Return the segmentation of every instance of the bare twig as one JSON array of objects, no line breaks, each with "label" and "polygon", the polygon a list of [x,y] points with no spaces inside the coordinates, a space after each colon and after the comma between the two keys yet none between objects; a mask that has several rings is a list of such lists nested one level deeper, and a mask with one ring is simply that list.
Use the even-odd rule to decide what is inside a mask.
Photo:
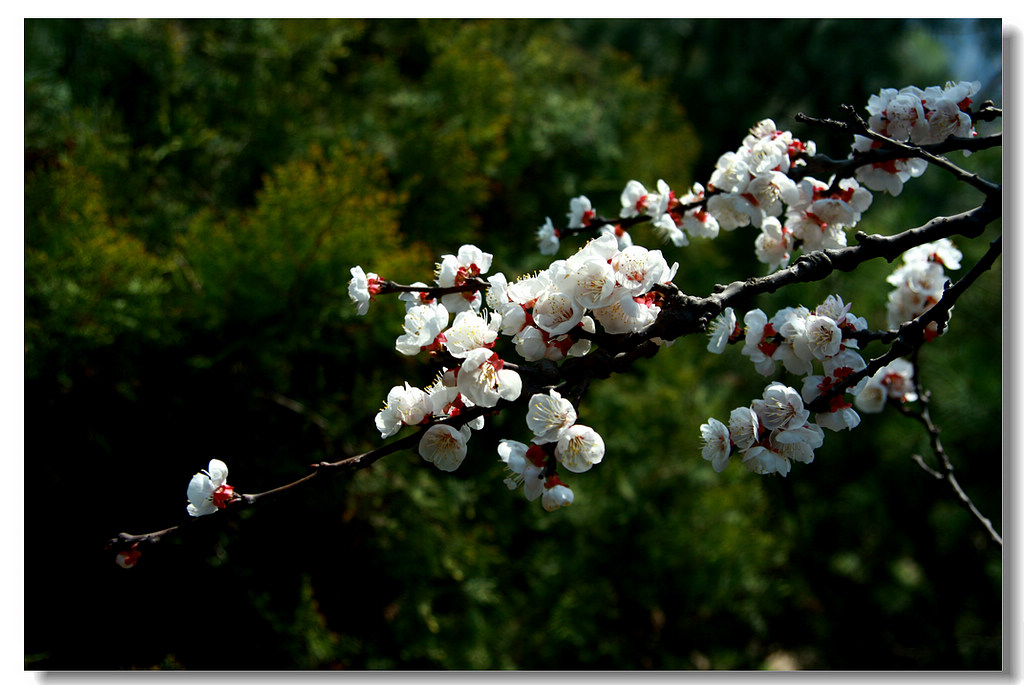
[{"label": "bare twig", "polygon": [[[959,483],[955,475],[952,463],[939,438],[940,431],[931,420],[929,409],[930,397],[930,392],[922,391],[919,398],[921,405],[921,411],[914,411],[900,403],[894,405],[900,413],[917,421],[923,425],[928,433],[931,446],[940,464],[940,471],[926,465],[920,455],[914,455],[914,458],[923,469],[935,478],[947,481],[955,492],[959,501],[981,524],[985,528],[991,539],[1001,546],[1002,538],[996,530],[990,520],[981,513]],[[917,368],[915,363],[915,379],[917,376]]]}]

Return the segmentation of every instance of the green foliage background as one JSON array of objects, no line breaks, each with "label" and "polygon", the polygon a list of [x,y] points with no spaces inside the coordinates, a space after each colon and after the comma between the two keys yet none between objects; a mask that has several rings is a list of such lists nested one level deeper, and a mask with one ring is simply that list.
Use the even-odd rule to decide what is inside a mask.
[{"label": "green foliage background", "polygon": [[[577,503],[552,515],[505,489],[493,444],[501,437],[526,439],[522,417],[508,412],[472,439],[470,456],[457,473],[444,474],[401,452],[350,478],[334,479],[256,511],[219,515],[149,549],[130,572],[117,567],[102,545],[119,531],[146,532],[184,521],[187,479],[214,457],[227,461],[237,490],[258,493],[306,473],[310,463],[356,453],[379,444],[371,419],[392,384],[428,384],[430,372],[393,352],[402,307],[381,297],[361,319],[346,297],[350,266],[358,264],[399,281],[429,280],[434,261],[469,241],[496,255],[493,269],[513,276],[544,265],[532,237],[546,215],[559,222],[572,196],[584,193],[609,215],[626,180],[705,181],[718,154],[735,148],[748,126],[768,115],[787,128],[798,110],[827,117],[883,88],[983,77],[954,71],[940,37],[975,32],[998,59],[1000,22],[520,20],[513,21],[35,20],[25,22],[26,669],[752,669],[780,667],[843,669],[1000,669],[1002,556],[974,520],[909,458],[931,452],[919,427],[892,413],[866,417],[854,433],[830,436],[814,462],[785,478],[757,478],[735,466],[717,475],[700,459],[698,425],[760,395],[763,382],[736,349],[710,359],[702,340],[684,339],[627,375],[594,385],[581,410],[609,446],[601,466],[572,480]],[[1001,530],[1001,271],[997,266],[957,305],[951,332],[921,355],[936,419],[967,491]],[[980,200],[932,169],[895,199],[879,195],[859,228],[890,234]],[[665,253],[682,264],[677,283],[690,293],[758,273],[750,233],[739,232]],[[888,263],[759,301],[765,311],[839,292],[874,328],[883,327]],[[999,181],[1001,157],[997,150],[963,162]],[[831,157],[845,156],[848,142],[797,129]],[[985,250],[985,240],[962,246],[967,267]],[[753,40],[775,65],[750,55]]]}]

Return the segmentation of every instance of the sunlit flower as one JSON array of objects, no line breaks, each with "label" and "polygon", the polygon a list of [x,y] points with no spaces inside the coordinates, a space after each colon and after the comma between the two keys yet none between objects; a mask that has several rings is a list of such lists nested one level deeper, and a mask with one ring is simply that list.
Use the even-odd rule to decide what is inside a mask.
[{"label": "sunlit flower", "polygon": [[448,324],[450,314],[441,303],[433,302],[431,304],[419,305],[407,309],[403,325],[405,333],[397,338],[395,346],[397,351],[404,355],[411,356],[432,345]]},{"label": "sunlit flower", "polygon": [[649,200],[649,194],[645,187],[639,182],[635,180],[630,180],[621,194],[620,199],[622,207],[620,213],[620,217],[627,218],[638,216],[647,212]]},{"label": "sunlit flower", "polygon": [[707,347],[708,351],[715,354],[721,354],[736,330],[737,326],[737,319],[733,309],[728,306],[720,315],[715,318],[709,328],[709,341]]},{"label": "sunlit flower", "polygon": [[759,439],[760,429],[758,416],[750,407],[738,407],[730,412],[728,428],[731,441],[741,450],[747,450]]},{"label": "sunlit flower", "polygon": [[539,444],[555,442],[560,438],[562,432],[574,424],[577,418],[577,413],[571,402],[563,398],[556,390],[551,389],[548,394],[535,394],[530,398],[526,419],[527,424],[535,436],[532,442]]},{"label": "sunlit flower", "polygon": [[578,424],[574,424],[560,433],[555,450],[555,457],[564,467],[575,473],[581,473],[590,469],[593,465],[601,462],[605,453],[605,444],[600,435],[590,427]]},{"label": "sunlit flower", "polygon": [[568,221],[567,228],[581,228],[590,225],[591,221],[595,218],[595,213],[592,207],[591,202],[585,195],[570,199],[570,211],[567,215]]},{"label": "sunlit flower", "polygon": [[875,372],[875,373],[855,398],[854,403],[857,408],[866,413],[878,413],[882,410],[887,399],[891,399],[900,402],[915,402],[918,398],[913,378],[913,365],[905,359],[899,358]]},{"label": "sunlit flower", "polygon": [[783,429],[801,426],[806,423],[810,412],[804,408],[803,401],[799,393],[794,389],[777,382],[773,382],[765,388],[762,399],[753,401],[750,408],[757,414],[760,424],[770,431],[779,428]]},{"label": "sunlit flower", "polygon": [[700,430],[703,442],[702,453],[703,458],[711,462],[715,472],[721,472],[726,468],[731,451],[731,445],[729,428],[715,418],[709,418],[708,422],[701,425]]},{"label": "sunlit flower", "polygon": [[593,311],[593,316],[602,326],[607,333],[616,334],[634,332],[639,332],[653,323],[660,310],[657,306],[652,306],[639,302],[626,291],[619,289],[620,298],[612,304]]},{"label": "sunlit flower", "polygon": [[[480,276],[488,271],[492,262],[492,255],[471,244],[461,245],[456,255],[443,255],[440,263],[437,268],[437,284],[442,287],[453,287],[465,285],[467,281]],[[479,291],[462,291],[441,296],[442,302],[450,313],[456,313],[470,309],[480,309],[483,299]]]},{"label": "sunlit flower", "polygon": [[225,507],[227,502],[234,498],[234,488],[226,483],[228,469],[224,461],[214,459],[209,462],[208,468],[194,475],[187,488],[187,494],[189,501],[187,508],[188,513],[194,517],[211,514]]},{"label": "sunlit flower", "polygon": [[402,386],[395,386],[389,391],[385,405],[375,418],[375,424],[383,439],[397,433],[403,426],[421,424],[429,415],[430,403],[426,391],[412,387],[407,382]]},{"label": "sunlit flower", "polygon": [[538,445],[527,446],[522,443],[511,440],[501,440],[497,449],[499,456],[506,466],[511,475],[505,478],[504,482],[509,489],[514,490],[522,484],[526,498],[531,502],[541,496],[544,488],[543,469],[546,456],[542,448]]},{"label": "sunlit flower", "polygon": [[476,405],[483,407],[495,407],[500,399],[514,400],[519,397],[522,387],[522,380],[516,371],[504,368],[504,362],[489,348],[477,348],[467,353],[457,375],[457,385],[459,392]]},{"label": "sunlit flower", "polygon": [[670,242],[676,247],[686,247],[689,243],[687,236],[676,222],[672,214],[664,213],[654,220],[651,225],[656,234],[664,242]]},{"label": "sunlit flower", "polygon": [[470,427],[464,426],[458,430],[449,425],[441,424],[436,424],[425,430],[419,442],[418,451],[423,459],[435,465],[438,469],[448,472],[456,470],[465,458],[467,451],[467,442],[470,436]]},{"label": "sunlit flower", "polygon": [[589,309],[597,309],[611,304],[617,299],[614,291],[616,286],[616,276],[607,259],[597,257],[583,261],[577,266],[571,274],[571,293],[575,300],[581,307]]},{"label": "sunlit flower", "polygon": [[749,166],[740,154],[733,152],[727,152],[720,156],[716,163],[715,169],[710,178],[709,186],[719,191],[734,193],[744,193],[751,177]]},{"label": "sunlit flower", "polygon": [[553,288],[549,288],[541,293],[533,307],[533,319],[536,326],[552,335],[560,335],[566,333],[580,323],[585,312],[585,308],[577,303],[572,294]]},{"label": "sunlit flower", "polygon": [[758,227],[763,219],[763,212],[742,195],[735,193],[719,193],[709,198],[706,209],[714,216],[721,230],[728,231],[754,223]]},{"label": "sunlit flower", "polygon": [[622,250],[634,245],[630,233],[621,227],[621,225],[616,224],[614,225],[604,225],[599,230],[600,235],[608,235],[616,239],[617,249]]},{"label": "sunlit flower", "polygon": [[457,314],[451,326],[444,334],[446,348],[455,358],[465,358],[470,351],[484,347],[492,347],[497,338],[501,320],[500,315],[492,313],[488,320],[475,311],[468,310]]},{"label": "sunlit flower", "polygon": [[766,217],[762,223],[761,232],[755,240],[755,253],[758,260],[768,265],[769,270],[773,271],[788,264],[793,247],[792,235],[789,229],[782,226],[778,219],[774,217]]},{"label": "sunlit flower", "polygon": [[407,292],[402,292],[398,294],[398,298],[404,302],[407,311],[416,306],[427,305],[434,303],[436,299],[428,293],[430,286],[422,282],[418,281],[411,284],[411,287],[422,287],[423,291]]},{"label": "sunlit flower", "polygon": [[761,309],[755,309],[748,312],[744,318],[744,322],[746,330],[744,346],[741,352],[744,356],[748,356],[754,364],[757,372],[765,376],[771,376],[775,370],[775,361],[773,356],[779,345],[779,336]]},{"label": "sunlit flower", "polygon": [[574,494],[572,490],[558,479],[557,475],[551,475],[544,483],[544,491],[542,497],[542,505],[545,510],[549,512],[553,511],[559,508],[571,505],[574,499]]},{"label": "sunlit flower", "polygon": [[[746,196],[754,198],[756,205],[763,211],[765,216],[779,216],[782,212],[783,203],[789,205],[794,203],[799,199],[800,194],[794,181],[785,174],[778,171],[768,171],[753,178],[747,188]],[[760,227],[760,220],[752,214],[752,222],[756,227]],[[786,158],[786,154],[780,153],[780,158]]]},{"label": "sunlit flower", "polygon": [[369,303],[373,295],[380,292],[382,281],[375,273],[366,274],[360,265],[349,269],[352,276],[349,282],[348,290],[350,298],[357,306],[357,315],[365,315],[368,310]]}]

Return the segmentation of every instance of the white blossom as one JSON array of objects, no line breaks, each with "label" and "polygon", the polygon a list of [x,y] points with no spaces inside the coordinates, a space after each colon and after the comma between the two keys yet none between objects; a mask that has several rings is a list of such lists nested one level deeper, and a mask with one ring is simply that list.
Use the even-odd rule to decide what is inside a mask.
[{"label": "white blossom", "polygon": [[522,382],[518,373],[510,369],[503,369],[504,364],[497,354],[487,348],[477,348],[467,353],[457,375],[457,385],[459,392],[476,405],[484,407],[495,407],[500,399],[512,401],[519,397],[522,387]]},{"label": "white blossom", "polygon": [[445,307],[440,303],[434,302],[430,304],[413,306],[407,310],[403,326],[405,333],[397,338],[395,347],[398,352],[404,355],[411,356],[417,354],[424,348],[432,345],[448,324],[449,314]]},{"label": "white blossom", "polygon": [[710,178],[709,186],[719,191],[734,193],[744,193],[751,177],[750,169],[743,157],[735,152],[727,152],[720,156],[716,163],[715,169]]},{"label": "white blossom", "polygon": [[207,469],[195,474],[188,485],[187,494],[189,501],[187,508],[189,515],[196,517],[215,513],[219,508],[223,508],[226,500],[231,498],[233,491],[226,483],[228,472],[228,468],[224,462],[218,459],[212,459],[209,463]]},{"label": "white blossom", "polygon": [[634,217],[646,213],[648,205],[648,192],[644,186],[639,182],[635,180],[630,180],[622,192],[620,198],[622,207],[620,213],[620,217],[625,218]]},{"label": "white blossom", "polygon": [[526,419],[527,425],[535,435],[533,442],[537,444],[556,442],[560,437],[562,432],[574,424],[577,418],[577,414],[571,402],[563,398],[556,390],[551,389],[548,394],[534,394],[529,401]]},{"label": "white blossom", "polygon": [[767,264],[770,271],[774,271],[788,264],[793,247],[793,243],[790,231],[782,226],[778,219],[774,217],[767,217],[762,221],[761,232],[755,240],[755,254],[760,262]]},{"label": "white blossom", "polygon": [[731,440],[740,450],[747,450],[758,441],[760,428],[758,415],[749,407],[738,407],[730,413],[728,428]]},{"label": "white blossom", "polygon": [[357,314],[361,316],[367,313],[371,296],[379,291],[379,286],[380,280],[377,274],[373,273],[366,274],[360,265],[350,268],[351,277],[348,287],[349,298],[357,305]]},{"label": "white blossom", "polygon": [[[559,481],[549,484],[546,483],[542,498],[542,505],[545,510],[549,512],[553,511],[559,508],[571,505],[574,500],[574,494],[572,490]],[[557,476],[552,478],[557,480]]]},{"label": "white blossom", "polygon": [[778,334],[774,329],[770,327],[765,313],[759,309],[755,309],[748,312],[744,317],[744,322],[746,330],[744,346],[740,353],[750,358],[759,374],[769,376],[775,372],[775,362],[773,355],[778,344],[775,340]]},{"label": "white blossom", "polygon": [[430,406],[426,392],[420,389],[412,387],[407,382],[402,386],[395,386],[389,391],[385,405],[375,418],[375,424],[383,439],[397,433],[404,425],[415,425],[423,422],[428,415]]},{"label": "white blossom", "polygon": [[726,468],[731,451],[731,445],[729,429],[722,422],[710,417],[709,421],[700,427],[701,437],[704,442],[702,449],[702,455],[704,459],[711,462],[714,470],[719,473]]},{"label": "white blossom", "polygon": [[442,471],[451,472],[457,469],[463,461],[467,452],[467,442],[470,436],[470,430],[468,426],[457,429],[445,424],[435,424],[424,432],[419,442],[418,451],[423,459],[433,464]]},{"label": "white blossom", "polygon": [[492,313],[488,320],[475,311],[462,311],[457,314],[451,326],[445,333],[445,346],[452,355],[457,358],[464,358],[474,349],[492,346],[497,338],[501,322],[500,315]]},{"label": "white blossom", "polygon": [[575,473],[581,473],[590,469],[593,465],[601,462],[605,452],[605,444],[600,435],[590,427],[576,424],[567,428],[559,434],[555,451],[555,457],[565,468]]},{"label": "white blossom", "polygon": [[570,199],[570,211],[567,215],[568,221],[567,228],[580,228],[589,225],[595,214],[592,208],[591,202],[585,195]]},{"label": "white blossom", "polygon": [[529,501],[533,501],[542,496],[544,485],[542,459],[536,455],[540,448],[536,445],[528,447],[522,443],[511,440],[501,440],[497,449],[499,456],[505,465],[507,470],[511,475],[505,478],[504,482],[510,490],[523,486],[525,496]]},{"label": "white blossom", "polygon": [[560,237],[549,216],[543,225],[540,226],[537,231],[537,238],[541,254],[548,256],[556,254],[560,246]]},{"label": "white blossom", "polygon": [[732,307],[727,307],[722,313],[715,318],[709,328],[709,341],[707,347],[708,351],[715,354],[721,354],[724,350],[737,325],[737,318]]},{"label": "white blossom", "polygon": [[756,413],[760,424],[769,430],[799,427],[806,423],[810,412],[804,408],[802,399],[799,393],[794,389],[777,382],[773,382],[766,387],[761,400],[754,400],[751,405],[751,409]]}]

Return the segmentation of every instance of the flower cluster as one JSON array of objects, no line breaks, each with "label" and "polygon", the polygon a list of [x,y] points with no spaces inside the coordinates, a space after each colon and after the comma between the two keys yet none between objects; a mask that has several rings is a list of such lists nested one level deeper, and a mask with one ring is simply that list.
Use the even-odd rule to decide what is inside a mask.
[{"label": "flower cluster", "polygon": [[[873,200],[871,189],[898,194],[905,179],[922,174],[925,162],[912,159],[862,164],[855,177],[835,176],[823,180],[792,172],[817,154],[814,141],[802,141],[767,118],[751,127],[737,150],[720,155],[706,184],[695,183],[679,197],[662,178],[651,190],[635,179],[625,184],[616,220],[602,218],[584,194],[570,199],[564,230],[547,218],[536,233],[542,255],[556,256],[564,236],[591,230],[597,235],[571,256],[513,281],[500,272],[488,275],[493,257],[474,245],[464,245],[438,263],[434,282],[399,286],[353,267],[349,291],[361,314],[384,287],[405,301],[405,319],[394,349],[407,357],[426,352],[446,366],[431,386],[421,390],[406,383],[393,387],[374,422],[383,439],[408,426],[420,426],[419,455],[442,470],[453,471],[463,463],[472,431],[482,428],[488,411],[520,398],[525,388],[517,367],[495,350],[505,336],[523,361],[553,363],[586,355],[601,336],[639,333],[653,324],[662,311],[664,286],[672,283],[680,265],[668,263],[661,251],[635,244],[626,228],[647,222],[662,241],[681,248],[697,237],[710,239],[748,225],[759,230],[753,246],[758,260],[774,270],[788,266],[794,252],[841,248]],[[751,405],[733,410],[727,424],[713,418],[701,427],[704,457],[720,472],[735,453],[753,473],[787,475],[793,461],[809,463],[823,442],[824,430],[849,430],[861,423],[858,411],[877,412],[886,399],[916,400],[912,378],[903,363],[894,363],[868,379],[858,344],[868,324],[835,294],[812,310],[802,306],[782,308],[770,318],[761,309],[748,310],[741,321],[729,307],[708,326],[708,351],[721,354],[730,343],[739,343],[759,374],[772,377],[780,366],[803,379],[793,387],[773,381]],[[550,510],[572,503],[574,493],[555,474],[559,468],[582,474],[604,458],[605,443],[594,429],[576,423],[575,406],[558,393],[562,386],[548,385],[530,397],[526,423],[534,435],[531,445],[502,439],[497,452],[511,475],[505,482]],[[924,145],[974,133],[968,108],[979,84],[961,83],[925,89],[883,90],[868,103],[872,129],[895,140]],[[907,252],[902,266],[887,280],[896,287],[889,299],[890,327],[917,316],[939,300],[945,280],[943,268],[959,268],[960,253],[946,240]],[[865,137],[854,141],[855,154],[876,145]],[[454,418],[473,408],[472,420]]]},{"label": "flower cluster", "polygon": [[529,402],[526,421],[534,436],[530,446],[511,440],[501,440],[497,452],[511,474],[505,481],[510,489],[516,489],[522,484],[526,498],[532,501],[541,496],[543,507],[549,511],[571,504],[574,498],[573,491],[561,481],[555,473],[556,464],[574,473],[583,473],[602,461],[605,451],[604,441],[594,429],[576,422],[577,414],[571,402],[563,397],[553,388],[546,394],[538,393],[533,395]]},{"label": "flower cluster", "polygon": [[902,403],[916,401],[918,397],[913,378],[913,366],[909,361],[900,358],[881,368],[869,379],[855,399],[856,408],[865,413],[881,413],[887,399]]},{"label": "flower cluster", "polygon": [[[948,238],[909,249],[903,256],[903,263],[886,280],[894,288],[888,296],[888,326],[894,329],[924,313],[938,302],[948,281],[944,268],[959,270],[962,254]],[[937,323],[931,322],[924,333],[928,340],[938,335]]]},{"label": "flower cluster", "polygon": [[853,333],[867,329],[867,321],[850,313],[850,306],[837,295],[829,297],[812,311],[803,306],[782,308],[770,320],[760,308],[746,312],[742,330],[731,308],[726,309],[710,327],[712,332],[708,351],[721,353],[729,341],[743,340],[742,354],[750,358],[757,372],[765,376],[773,376],[779,363],[789,372],[804,376],[800,391],[775,383],[768,385],[761,400],[755,400],[749,408],[738,408],[731,413],[728,427],[713,418],[700,428],[704,443],[703,454],[719,472],[726,467],[730,453],[741,452],[744,464],[753,472],[788,474],[791,461],[811,462],[814,449],[822,445],[822,428],[838,431],[859,426],[860,417],[846,398],[847,393],[855,397],[867,385],[867,378],[829,399],[828,411],[816,412],[812,418],[804,406],[825,395],[851,375],[867,367]]},{"label": "flower cluster", "polygon": [[807,251],[846,246],[846,229],[854,227],[873,200],[871,194],[854,179],[833,177],[827,182],[808,176],[797,183],[788,176],[790,169],[807,164],[805,159],[816,154],[814,141],[801,142],[788,131],[779,131],[772,120],[766,119],[753,126],[738,150],[720,155],[708,184],[707,212],[720,230],[731,231],[749,224],[760,231],[754,242],[756,257],[772,270],[787,266],[795,249]]},{"label": "flower cluster", "polygon": [[[732,412],[728,426],[713,418],[701,427],[704,458],[719,472],[726,467],[730,454],[740,452],[747,467],[754,472],[787,474],[792,460],[808,463],[821,442],[821,427],[837,431],[856,428],[861,419],[854,407],[865,413],[880,413],[887,399],[902,402],[917,401],[912,365],[904,359],[898,359],[829,399],[829,411],[815,413],[812,423],[800,434],[777,434],[780,423],[766,415],[766,401],[776,411],[803,412],[803,406],[775,383],[768,386],[763,399]],[[829,392],[847,377],[867,367],[853,333],[867,329],[867,321],[850,313],[850,307],[838,295],[829,297],[812,312],[804,307],[781,309],[770,319],[758,308],[746,313],[742,329],[732,308],[727,308],[710,326],[709,352],[721,353],[729,342],[738,342],[742,335],[744,344],[741,354],[750,358],[759,374],[773,376],[779,362],[790,373],[804,376],[798,399],[810,403]],[[897,287],[889,296],[889,324],[892,329],[920,315],[938,301],[946,282],[943,267],[958,269],[962,254],[947,238],[907,250],[901,266],[886,280]],[[937,335],[934,322],[925,330],[926,340]],[[815,362],[820,363],[822,373],[815,373]],[[847,394],[854,396],[852,403],[845,398]],[[750,452],[755,447],[767,449]]]},{"label": "flower cluster", "polygon": [[944,87],[932,86],[922,90],[915,86],[908,86],[899,90],[888,88],[869,98],[867,109],[870,115],[869,125],[872,130],[901,142],[909,141],[915,144],[922,145],[941,143],[951,136],[970,137],[975,134],[972,119],[968,113],[972,98],[980,88],[980,82],[961,81],[957,83],[947,82]]},{"label": "flower cluster", "polygon": [[[574,492],[558,476],[558,469],[582,474],[604,460],[605,442],[597,430],[577,422],[577,406],[587,383],[558,381],[558,363],[590,354],[593,342],[645,331],[657,320],[664,306],[688,301],[671,287],[680,264],[669,265],[661,251],[636,244],[627,229],[646,222],[661,241],[678,248],[747,226],[757,229],[754,254],[771,271],[787,267],[795,252],[841,248],[873,201],[872,190],[899,195],[906,180],[922,175],[929,162],[918,157],[895,158],[911,146],[936,146],[950,139],[977,136],[970,108],[980,82],[949,82],[943,87],[883,89],[868,99],[868,136],[855,136],[847,163],[818,158],[814,167],[839,171],[824,181],[807,175],[817,144],[799,139],[767,118],[753,125],[736,150],[720,155],[706,184],[694,183],[680,196],[661,178],[651,190],[635,179],[625,183],[615,220],[602,218],[586,195],[571,198],[563,230],[548,217],[535,233],[542,255],[556,256],[563,237],[589,231],[597,235],[570,257],[553,260],[547,268],[511,281],[501,272],[487,276],[494,257],[471,243],[440,257],[433,284],[398,285],[358,266],[351,267],[348,294],[361,317],[378,294],[395,292],[405,304],[404,321],[393,347],[405,357],[427,353],[441,370],[431,385],[421,389],[406,382],[392,387],[373,421],[383,440],[410,426],[418,427],[418,454],[441,471],[455,472],[465,460],[472,432],[482,430],[489,415],[524,396],[523,374],[529,379],[526,424],[533,436],[530,445],[503,438],[496,450],[509,475],[504,482],[550,511],[573,504]],[[751,473],[788,475],[794,462],[811,463],[827,429],[837,432],[858,427],[861,413],[880,413],[888,400],[902,404],[919,400],[912,363],[898,358],[868,377],[858,341],[880,337],[835,294],[812,310],[802,306],[781,308],[771,318],[759,308],[747,311],[741,322],[732,307],[726,307],[707,327],[707,351],[718,354],[738,342],[758,373],[769,378],[782,368],[803,379],[792,386],[773,380],[751,404],[731,410],[727,424],[713,417],[701,426],[702,456],[720,473],[735,454]],[[961,254],[948,238],[910,249],[889,278],[888,327],[895,330],[938,304],[948,284],[945,269],[960,269]],[[241,498],[227,482],[228,467],[215,458],[188,483],[188,515],[207,516]],[[142,555],[137,542],[116,555],[116,564],[131,569]],[[495,349],[503,335],[521,359],[533,366],[512,364]],[[927,341],[940,334],[939,323],[931,322],[923,334]],[[610,345],[608,352],[632,362],[622,350]],[[672,343],[658,337],[640,336],[662,346]],[[950,143],[937,151],[964,146]]]},{"label": "flower cluster", "polygon": [[[969,111],[973,96],[980,89],[980,82],[948,82],[944,87],[934,86],[922,89],[911,85],[899,90],[888,88],[869,98],[867,109],[870,116],[868,123],[871,130],[897,141],[923,145],[942,143],[950,137],[972,137],[977,135]],[[907,158],[869,164],[857,169],[856,178],[867,187],[873,190],[889,192],[893,196],[899,195],[905,182],[910,178],[921,176],[928,165],[923,159]],[[862,153],[881,147],[882,143],[867,137],[857,135],[852,147],[854,153]]]},{"label": "flower cluster", "polygon": [[519,356],[528,361],[550,360],[559,361],[568,356],[582,356],[589,352],[591,344],[585,335],[595,333],[598,323],[606,333],[616,334],[641,331],[653,323],[660,311],[658,295],[651,290],[655,285],[669,283],[678,270],[678,262],[669,267],[661,251],[633,245],[620,250],[615,235],[606,233],[591,241],[568,259],[554,261],[547,269],[509,283],[504,275],[500,273],[488,278],[487,304],[492,310],[492,320],[500,321],[500,334],[510,336]]},{"label": "flower cluster", "polygon": [[800,394],[794,389],[779,383],[773,383],[765,388],[762,398],[754,401],[747,407],[739,407],[731,411],[728,426],[713,418],[699,428],[703,440],[702,457],[711,462],[716,472],[726,469],[731,454],[738,454],[745,467],[752,472],[765,475],[777,473],[785,477],[790,472],[792,460],[810,464],[814,457],[814,450],[823,443],[823,431],[819,426],[809,421],[809,411],[805,408]]},{"label": "flower cluster", "polygon": [[[691,237],[714,239],[723,231],[731,231],[748,225],[760,230],[754,242],[756,258],[773,270],[786,266],[796,248],[807,251],[846,246],[846,229],[855,226],[872,201],[872,194],[852,178],[832,178],[827,182],[806,176],[798,183],[789,177],[790,170],[806,164],[806,159],[816,153],[815,142],[797,140],[790,131],[779,131],[772,119],[765,119],[753,126],[738,149],[720,156],[706,187],[697,182],[680,198],[664,180],[658,180],[655,191],[649,191],[640,181],[630,180],[621,194],[620,219],[636,220],[641,217],[648,221],[659,238],[678,247],[687,246]],[[581,195],[570,202],[569,228],[576,229],[591,225],[596,216],[587,197]],[[561,234],[548,219],[538,232],[541,253],[551,255],[557,253]],[[620,250],[632,244],[632,238],[618,225],[601,224],[601,233],[615,236]]]},{"label": "flower cluster", "polygon": [[[402,335],[395,342],[396,351],[410,356],[425,351],[443,360],[456,362],[455,368],[445,368],[431,387],[420,389],[406,383],[392,387],[374,422],[383,439],[394,435],[405,426],[426,426],[419,443],[419,453],[424,459],[445,471],[455,470],[465,458],[471,431],[483,426],[483,414],[457,428],[447,420],[472,407],[495,408],[501,400],[515,401],[523,390],[520,375],[494,350],[501,335],[509,338],[518,355],[528,362],[547,360],[556,362],[588,353],[598,326],[608,334],[639,332],[654,322],[660,311],[660,297],[652,288],[672,281],[679,264],[669,267],[661,252],[634,245],[620,249],[618,239],[610,232],[593,239],[569,259],[555,261],[546,269],[511,282],[500,272],[478,281],[476,290],[461,287],[489,271],[492,256],[471,245],[463,245],[456,255],[445,255],[437,269],[436,287],[417,282],[401,293],[407,305]],[[575,412],[568,423],[537,432],[536,423],[559,407],[573,407],[554,390],[548,395],[533,395],[528,422],[535,431],[537,445],[550,443],[552,461],[575,473],[585,471],[604,456],[604,442],[593,429],[575,424]],[[548,495],[544,506],[570,503],[572,495],[548,467],[543,489],[562,494]],[[578,224],[588,220],[589,204],[578,197],[573,207]]]},{"label": "flower cluster", "polygon": [[[705,187],[698,183],[678,199],[665,180],[659,180],[653,192],[637,180],[630,180],[621,194],[620,219],[648,219],[659,238],[678,247],[689,245],[689,237],[716,238],[721,231],[731,231],[748,225],[760,230],[755,242],[755,255],[773,271],[787,265],[796,249],[808,251],[846,246],[846,230],[855,226],[872,202],[871,190],[899,194],[905,181],[923,174],[928,162],[918,158],[902,158],[866,163],[856,168],[853,178],[833,177],[825,181],[806,176],[798,182],[790,178],[790,170],[803,165],[817,152],[815,142],[798,140],[790,131],[780,131],[772,119],[764,119],[753,126],[735,151],[721,154]],[[977,135],[968,109],[980,86],[980,82],[949,82],[943,87],[884,89],[869,99],[870,129],[897,141],[921,145],[940,143],[952,136],[969,137]],[[588,198],[581,195],[570,202],[569,229],[579,229],[591,225],[597,217]],[[561,232],[548,220],[537,232],[542,254],[554,255],[559,248]],[[881,147],[883,143],[858,134],[852,143],[853,156]],[[621,226],[599,222],[602,232],[616,236],[621,250],[633,242]]]}]

